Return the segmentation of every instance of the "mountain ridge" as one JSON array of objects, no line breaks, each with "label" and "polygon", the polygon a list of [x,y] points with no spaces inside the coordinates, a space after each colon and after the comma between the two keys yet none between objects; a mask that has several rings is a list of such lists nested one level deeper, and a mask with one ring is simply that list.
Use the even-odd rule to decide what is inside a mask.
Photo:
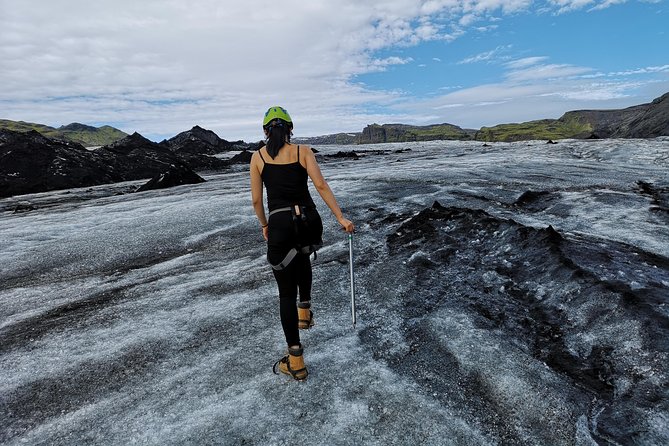
[{"label": "mountain ridge", "polygon": [[[306,144],[336,144],[341,145],[440,140],[473,140],[485,142],[508,142],[526,140],[587,139],[614,138],[650,138],[669,135],[669,91],[649,103],[636,105],[621,109],[590,109],[568,111],[557,119],[544,119],[482,127],[478,130],[466,129],[450,123],[432,124],[421,126],[397,123],[393,124],[369,124],[360,132],[342,132],[334,134],[293,138],[294,142]],[[79,123],[73,123],[56,128],[41,124],[0,119],[0,129],[24,132],[34,130],[47,137],[77,143],[87,147],[109,145],[129,135],[109,125],[95,127]],[[229,150],[247,149],[251,144],[240,141],[230,142],[221,138],[215,132],[196,126],[160,143],[170,145],[175,151],[192,152],[209,155]]]},{"label": "mountain ridge", "polygon": [[72,142],[83,145],[85,147],[104,146],[129,136],[124,132],[111,126],[107,125],[99,127],[95,127],[79,123],[72,123],[56,128],[47,125],[22,121],[16,121],[5,119],[0,119],[0,130],[8,130],[26,133],[34,129],[43,136],[54,139]]},{"label": "mountain ridge", "polygon": [[[33,129],[21,132],[0,128],[0,198],[17,195],[78,187],[83,187],[149,178],[162,174],[174,169],[185,171],[192,169],[204,171],[220,171],[234,164],[242,163],[247,164],[249,160],[242,156],[250,152],[245,152],[228,160],[220,159],[205,153],[209,146],[197,138],[188,140],[192,151],[185,151],[164,142],[158,143],[151,141],[136,132],[112,143],[93,150],[87,149],[81,144],[60,138],[50,138]],[[200,146],[203,151],[194,150]]]},{"label": "mountain ridge", "polygon": [[295,142],[311,144],[360,144],[438,140],[473,140],[485,142],[509,142],[527,140],[583,139],[618,138],[651,138],[661,136],[669,136],[669,92],[650,102],[621,109],[585,110],[568,111],[559,118],[500,124],[475,130],[462,128],[456,125],[447,123],[418,126],[403,124],[370,124],[360,132],[342,133],[312,137],[295,138]]}]

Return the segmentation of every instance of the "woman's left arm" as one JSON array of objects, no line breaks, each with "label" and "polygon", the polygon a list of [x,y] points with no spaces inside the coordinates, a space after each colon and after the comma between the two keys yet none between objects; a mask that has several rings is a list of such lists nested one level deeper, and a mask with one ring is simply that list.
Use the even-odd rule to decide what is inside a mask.
[{"label": "woman's left arm", "polygon": [[268,235],[268,224],[263,203],[263,186],[260,169],[259,168],[259,155],[256,151],[252,156],[250,167],[251,187],[252,202],[254,210],[262,228],[263,236],[267,241]]}]

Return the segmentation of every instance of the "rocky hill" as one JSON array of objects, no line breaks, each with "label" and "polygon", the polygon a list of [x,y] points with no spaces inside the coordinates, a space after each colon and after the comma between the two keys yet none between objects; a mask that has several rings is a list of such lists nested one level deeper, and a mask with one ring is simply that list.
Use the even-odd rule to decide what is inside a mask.
[{"label": "rocky hill", "polygon": [[567,112],[559,121],[565,121],[576,122],[592,128],[591,136],[598,138],[649,138],[669,135],[669,92],[647,104],[638,105],[619,110],[584,110]]},{"label": "rocky hill", "polygon": [[4,197],[29,193],[116,182],[123,179],[121,173],[109,167],[106,160],[76,143],[48,138],[34,130],[26,132],[16,132],[8,130],[0,130],[0,188],[0,197]]},{"label": "rocky hill", "polygon": [[[190,170],[188,160],[163,145],[151,141],[136,133],[112,144],[93,151],[88,150],[81,145],[73,142],[48,138],[34,130],[27,132],[16,132],[9,130],[0,130],[0,197],[103,184],[154,177],[167,171],[174,166]],[[218,168],[227,167],[230,162],[203,155],[198,156],[208,158],[212,164],[207,164],[207,168],[214,166]],[[199,159],[197,154],[192,159]]]},{"label": "rocky hill", "polygon": [[553,140],[571,138],[583,139],[592,137],[593,133],[593,127],[587,123],[581,121],[577,119],[567,118],[563,118],[557,119],[550,119],[531,121],[522,123],[502,124],[492,127],[482,127],[475,135],[475,140],[489,142],[493,142],[497,141],[508,142],[527,140]]},{"label": "rocky hill", "polygon": [[[208,171],[223,170],[234,164],[248,164],[251,153],[245,150],[256,146],[241,141],[229,142],[220,138],[212,131],[196,126],[190,130],[179,134],[173,138],[157,143],[151,141],[136,133],[94,150],[88,150],[83,145],[61,138],[49,138],[36,130],[20,131],[0,129],[0,197],[103,184],[156,177],[176,168],[182,175],[185,170]],[[211,155],[232,150],[243,152],[226,160]],[[65,130],[71,132],[90,131],[82,124],[71,124]]]},{"label": "rocky hill", "polygon": [[492,127],[483,127],[475,136],[476,140],[487,141],[512,141],[536,139],[556,139],[573,138],[577,139],[592,138],[650,138],[669,135],[669,92],[647,104],[638,105],[623,109],[603,110],[581,110],[568,112],[558,119],[551,119],[512,124],[503,124]]},{"label": "rocky hill", "polygon": [[98,128],[78,123],[73,123],[56,128],[41,124],[7,120],[2,119],[0,122],[0,129],[10,130],[18,132],[23,132],[36,131],[45,137],[78,143],[86,147],[101,146],[113,143],[127,136],[127,133],[110,126],[103,126]]},{"label": "rocky hill", "polygon": [[364,128],[357,142],[361,144],[376,143],[417,141],[440,140],[470,140],[474,138],[476,131],[474,130],[463,129],[454,125],[445,123],[425,126],[416,126],[400,124],[387,124],[381,125],[375,124],[369,125]]},{"label": "rocky hill", "polygon": [[572,138],[576,139],[601,138],[651,138],[661,136],[669,136],[669,92],[649,103],[623,109],[607,110],[581,110],[568,112],[558,119],[547,119],[516,123],[501,124],[490,127],[483,127],[479,130],[464,129],[451,124],[439,124],[423,126],[416,126],[400,124],[370,124],[359,133],[345,133],[305,138],[296,138],[295,142],[314,144],[361,144],[437,140],[475,140],[489,142],[499,141],[508,142],[526,140],[554,140]]},{"label": "rocky hill", "polygon": [[214,132],[196,125],[189,130],[180,133],[172,138],[165,140],[161,143],[167,145],[173,151],[182,153],[203,154],[207,154],[211,155],[235,149],[236,144],[243,144],[243,141],[231,142],[221,138]]},{"label": "rocky hill", "polygon": [[334,144],[341,145],[354,144],[358,143],[362,133],[358,132],[359,133],[340,133],[321,136],[293,138],[292,142],[300,144],[304,144],[317,145],[317,144],[324,145]]}]

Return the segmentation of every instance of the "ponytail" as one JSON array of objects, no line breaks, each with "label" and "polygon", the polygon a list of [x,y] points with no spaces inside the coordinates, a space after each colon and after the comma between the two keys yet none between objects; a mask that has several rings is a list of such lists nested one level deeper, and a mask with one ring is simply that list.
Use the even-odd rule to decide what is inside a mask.
[{"label": "ponytail", "polygon": [[265,126],[268,136],[267,147],[266,149],[270,157],[273,159],[278,155],[279,151],[285,143],[290,142],[290,139],[292,127],[292,123],[289,123],[281,119],[275,119],[266,126]]}]

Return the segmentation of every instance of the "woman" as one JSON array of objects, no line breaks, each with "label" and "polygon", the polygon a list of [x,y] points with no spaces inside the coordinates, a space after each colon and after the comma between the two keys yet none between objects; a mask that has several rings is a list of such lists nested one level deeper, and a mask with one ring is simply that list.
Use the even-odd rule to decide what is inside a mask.
[{"label": "woman", "polygon": [[[319,247],[322,233],[322,222],[308,190],[307,178],[311,179],[316,189],[346,232],[353,232],[354,224],[344,217],[331,190],[323,176],[313,153],[309,147],[289,143],[293,125],[291,118],[285,109],[277,106],[269,108],[263,119],[263,127],[268,143],[253,154],[250,167],[252,197],[253,207],[262,228],[263,236],[268,243],[267,257],[272,267],[279,291],[281,323],[288,346],[288,354],[274,364],[274,373],[277,369],[299,381],[305,379],[308,373],[304,363],[298,328],[307,329],[313,325],[313,314],[310,308],[312,272],[309,255]],[[269,213],[267,217],[263,205],[263,183],[266,189]],[[295,305],[299,289],[299,304]]]}]

